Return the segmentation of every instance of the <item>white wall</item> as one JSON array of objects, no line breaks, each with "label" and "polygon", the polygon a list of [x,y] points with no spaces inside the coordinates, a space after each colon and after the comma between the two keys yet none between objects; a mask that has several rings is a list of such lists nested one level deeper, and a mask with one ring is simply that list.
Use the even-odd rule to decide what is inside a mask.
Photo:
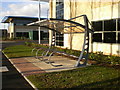
[{"label": "white wall", "polygon": [[[100,43],[95,43],[94,41],[93,46],[93,52],[103,52],[105,54],[110,54],[115,55],[113,54],[118,55],[120,56],[120,44],[114,44]],[[118,52],[119,52],[119,53],[118,54]]]},{"label": "white wall", "polygon": [[[89,20],[92,21],[102,20],[116,18],[120,18],[120,2],[115,2],[114,4],[111,2],[100,3],[100,2],[93,0],[88,0],[90,1],[94,1],[93,3],[91,2],[74,2],[70,3],[70,0],[64,0],[64,5],[65,3],[64,10],[64,17],[65,19],[69,19],[80,15],[85,14],[87,15]],[[92,51],[96,52],[100,51],[105,53],[106,54],[118,54],[117,51],[120,51],[120,45],[118,44],[114,44],[110,45],[112,44],[100,43],[93,43],[93,47],[92,44],[90,42],[90,52]],[[84,35],[82,34],[74,34],[70,36],[69,34],[65,34],[64,37],[64,47],[71,48],[71,44],[69,43],[72,43],[72,49],[81,50],[82,44],[83,46],[83,41]],[[56,12],[55,3],[54,1],[52,8],[54,9],[50,12],[52,12],[52,14],[51,18],[55,18],[56,13],[55,10]],[[82,22],[81,19],[76,19],[75,22]],[[71,38],[72,36],[72,40]],[[91,42],[91,38],[90,41]]]},{"label": "white wall", "polygon": [[119,11],[118,13],[119,6],[118,8],[119,4],[120,3],[118,3],[114,4],[113,5],[111,4],[106,6],[95,8],[92,10],[93,14],[92,12],[93,16],[93,19],[91,19],[95,21],[99,20],[103,20],[107,19],[118,18],[119,13],[118,15]]},{"label": "white wall", "polygon": [[8,28],[8,33],[10,33],[10,38],[11,38],[15,36],[11,33],[14,33],[14,24],[10,22]]},{"label": "white wall", "polygon": [[[18,32],[25,32],[34,31],[38,31],[38,27],[36,26],[15,26],[15,31]],[[41,28],[41,31],[46,31],[44,32],[49,31],[45,28]]]}]

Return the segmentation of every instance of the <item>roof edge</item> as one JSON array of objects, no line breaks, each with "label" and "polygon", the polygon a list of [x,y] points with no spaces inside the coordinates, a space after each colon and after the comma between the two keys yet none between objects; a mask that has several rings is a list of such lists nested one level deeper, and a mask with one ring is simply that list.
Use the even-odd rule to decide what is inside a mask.
[{"label": "roof edge", "polygon": [[[38,17],[34,17],[24,16],[6,16],[2,19],[1,23],[9,23],[9,19],[11,18],[16,19],[14,18],[18,18],[31,19],[38,19]],[[45,18],[40,18],[43,19],[47,19]]]}]

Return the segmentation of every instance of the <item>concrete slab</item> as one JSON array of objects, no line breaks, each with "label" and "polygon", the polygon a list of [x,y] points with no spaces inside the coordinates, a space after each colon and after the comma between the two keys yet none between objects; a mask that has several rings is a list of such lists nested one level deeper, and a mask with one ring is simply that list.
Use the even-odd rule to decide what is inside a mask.
[{"label": "concrete slab", "polygon": [[6,66],[2,66],[1,68],[0,66],[0,72],[5,72],[9,71],[7,67]]},{"label": "concrete slab", "polygon": [[[61,56],[52,56],[50,61],[55,63],[52,63],[52,65],[44,62],[44,61],[39,60],[34,58],[35,57],[25,57],[26,60],[32,63],[36,66],[40,68],[46,72],[55,72],[62,71],[66,70],[75,69],[74,64],[75,66],[76,60],[73,60],[69,58]],[[48,57],[43,58],[46,59],[48,59]]]},{"label": "concrete slab", "polygon": [[[23,76],[27,76],[37,74],[43,73],[56,72],[62,71],[75,69],[77,67],[74,67],[76,63],[76,60],[71,59],[66,57],[60,56],[52,56],[50,60],[51,62],[55,62],[50,64],[35,58],[36,57],[29,57],[13,58],[8,60],[13,64],[13,65]],[[48,61],[47,58],[48,60],[48,56],[43,58]]]}]

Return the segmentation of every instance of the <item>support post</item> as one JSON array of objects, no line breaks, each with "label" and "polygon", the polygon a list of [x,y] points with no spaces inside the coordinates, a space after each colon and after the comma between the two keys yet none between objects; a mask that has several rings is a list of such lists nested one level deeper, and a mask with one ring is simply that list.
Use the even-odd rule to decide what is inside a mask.
[{"label": "support post", "polygon": [[39,26],[38,30],[39,28],[39,33],[38,31],[39,35],[39,44],[41,44],[41,30]]},{"label": "support post", "polygon": [[[89,35],[88,24],[88,20],[86,15],[84,15],[85,31],[84,40],[84,41],[81,53],[77,62],[75,66],[76,67],[83,66],[81,65],[86,65],[87,63],[89,50]],[[83,64],[80,64],[80,62],[84,57],[85,59],[85,60]],[[84,54],[85,54],[85,55],[84,56]]]},{"label": "support post", "polygon": [[[39,18],[38,18],[40,22],[41,12],[41,5],[40,0],[39,1],[39,11],[38,15],[39,13]],[[39,36],[39,44],[41,44],[41,29],[39,25],[38,31],[39,29],[39,34],[38,32]],[[38,24],[40,25],[40,23]]]}]

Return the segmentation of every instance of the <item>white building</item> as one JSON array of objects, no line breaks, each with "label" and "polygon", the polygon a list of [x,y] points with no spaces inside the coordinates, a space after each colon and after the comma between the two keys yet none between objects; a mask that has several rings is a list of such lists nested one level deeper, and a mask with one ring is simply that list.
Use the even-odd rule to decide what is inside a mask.
[{"label": "white building", "polygon": [[[38,18],[36,17],[30,17],[16,16],[5,16],[2,21],[2,23],[8,23],[9,24],[8,27],[8,31],[10,38],[21,37],[29,38],[30,39],[34,40],[38,40],[38,27],[36,26],[27,26],[28,23],[34,22],[38,20]],[[46,28],[41,28],[41,40],[43,40],[47,38],[48,40],[48,30],[44,29]]]},{"label": "white building", "polygon": [[[102,52],[105,54],[111,54],[120,55],[120,4],[119,0],[106,0],[108,1],[102,0],[84,0],[86,1],[80,0],[51,0],[49,1],[50,5],[50,18],[68,19],[73,18],[77,16],[85,14],[86,15],[93,25],[95,31],[93,35],[91,35],[90,44],[90,52]],[[68,34],[64,34],[63,36],[63,40],[61,45],[66,48],[66,47],[69,48],[77,50],[81,50],[83,42],[83,34],[74,34],[70,35]],[[76,22],[83,23],[81,18],[78,18],[74,20]]]},{"label": "white building", "polygon": [[[80,0],[45,0],[46,1],[49,2],[50,10],[49,18],[65,19],[68,20],[72,18],[76,17],[80,15],[87,15],[87,16],[89,20],[92,24],[94,28],[95,31],[94,34],[90,34],[90,48],[89,52],[103,52],[104,54],[115,55],[113,54],[120,56],[120,1],[118,0]],[[75,34],[61,34],[58,39],[58,35],[56,35],[57,40],[56,41],[56,46],[78,50],[81,50],[84,40],[84,33],[79,33]],[[83,19],[84,18],[77,18],[72,20],[72,21],[79,23],[84,24]],[[49,33],[49,42],[51,42],[51,37],[53,33],[51,30]],[[41,1],[45,1],[43,0],[41,0]]]}]

